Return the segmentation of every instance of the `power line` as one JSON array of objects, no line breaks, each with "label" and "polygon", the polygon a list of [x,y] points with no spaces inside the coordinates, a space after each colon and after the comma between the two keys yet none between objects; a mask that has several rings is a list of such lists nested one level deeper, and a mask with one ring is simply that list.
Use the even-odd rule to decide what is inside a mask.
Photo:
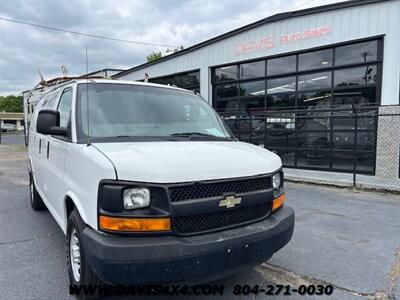
[{"label": "power line", "polygon": [[127,40],[103,36],[84,33],[65,29],[53,27],[37,24],[11,19],[0,17],[0,20],[26,25],[28,25],[44,29],[63,32],[73,34],[95,38],[120,42],[130,43],[133,44],[151,46],[172,47],[179,47],[181,46],[167,44],[163,44],[147,42],[142,42]]}]

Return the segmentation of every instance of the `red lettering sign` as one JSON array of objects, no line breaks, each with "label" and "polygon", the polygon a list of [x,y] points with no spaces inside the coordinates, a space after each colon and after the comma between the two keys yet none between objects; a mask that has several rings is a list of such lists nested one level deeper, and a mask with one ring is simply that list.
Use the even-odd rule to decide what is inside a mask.
[{"label": "red lettering sign", "polygon": [[236,55],[253,52],[273,48],[275,47],[275,39],[274,37],[266,36],[257,41],[249,41],[242,43],[237,43],[235,46],[235,55]]},{"label": "red lettering sign", "polygon": [[[261,51],[277,47],[276,46],[275,37],[273,36],[266,36],[256,40],[252,40],[241,43],[240,42],[234,45],[234,54],[237,55]],[[331,28],[328,26],[321,27],[308,29],[302,32],[297,32],[285,34],[282,34],[279,39],[279,43],[282,45],[300,41],[305,39],[316,38],[326,35],[331,33]]]}]

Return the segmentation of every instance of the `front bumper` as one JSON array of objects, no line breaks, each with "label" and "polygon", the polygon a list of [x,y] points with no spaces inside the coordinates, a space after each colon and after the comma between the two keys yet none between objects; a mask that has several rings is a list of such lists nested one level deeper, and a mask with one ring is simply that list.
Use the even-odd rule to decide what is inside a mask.
[{"label": "front bumper", "polygon": [[234,273],[243,268],[253,267],[267,260],[277,251],[287,244],[292,236],[294,228],[294,210],[285,205],[278,211],[262,221],[239,228],[201,235],[184,237],[170,236],[134,237],[107,235],[99,233],[87,227],[83,230],[83,236],[87,261],[99,278],[110,284],[161,284],[183,282],[192,283],[210,282]]}]

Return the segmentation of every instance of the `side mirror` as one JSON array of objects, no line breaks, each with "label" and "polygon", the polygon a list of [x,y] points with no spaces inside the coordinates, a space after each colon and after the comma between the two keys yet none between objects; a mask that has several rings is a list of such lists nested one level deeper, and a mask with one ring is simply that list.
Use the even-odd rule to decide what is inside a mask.
[{"label": "side mirror", "polygon": [[68,129],[64,127],[60,127],[60,116],[59,112],[55,110],[45,109],[40,111],[39,112],[36,124],[36,129],[38,133],[49,135],[53,135],[66,136],[68,135]]}]

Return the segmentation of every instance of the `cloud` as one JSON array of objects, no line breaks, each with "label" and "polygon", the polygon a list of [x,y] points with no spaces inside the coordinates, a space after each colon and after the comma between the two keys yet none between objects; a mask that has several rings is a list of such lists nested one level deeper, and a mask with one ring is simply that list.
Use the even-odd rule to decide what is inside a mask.
[{"label": "cloud", "polygon": [[[225,0],[215,1],[210,0],[166,1],[159,0],[147,1],[127,1],[123,0],[109,1],[103,0],[97,1],[93,0],[83,1],[78,0],[62,1],[17,1],[0,1],[0,16],[13,19],[76,31],[122,39],[167,44],[189,46],[236,28],[280,12],[326,4],[338,1],[319,0],[315,1],[303,0],[267,0],[229,1]],[[50,78],[61,74],[61,65],[66,65],[70,75],[85,74],[85,44],[89,49],[89,71],[107,68],[129,68],[144,62],[147,54],[153,51],[165,51],[167,47],[144,46],[103,40],[36,28],[30,26],[0,21],[0,94],[17,94],[34,86],[40,80],[35,68],[40,68],[45,77]]]}]

